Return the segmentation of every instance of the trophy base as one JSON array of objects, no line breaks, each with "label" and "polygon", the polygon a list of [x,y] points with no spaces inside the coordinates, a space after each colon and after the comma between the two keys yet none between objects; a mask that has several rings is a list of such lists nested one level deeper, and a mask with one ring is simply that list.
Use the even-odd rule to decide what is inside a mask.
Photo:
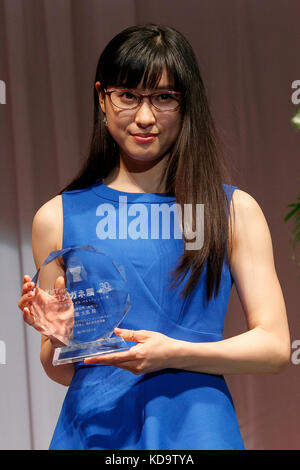
[{"label": "trophy base", "polygon": [[54,366],[62,364],[78,362],[86,358],[130,349],[130,347],[123,338],[119,337],[114,337],[112,338],[106,338],[90,342],[82,343],[75,343],[69,346],[60,347],[55,349],[52,363]]}]

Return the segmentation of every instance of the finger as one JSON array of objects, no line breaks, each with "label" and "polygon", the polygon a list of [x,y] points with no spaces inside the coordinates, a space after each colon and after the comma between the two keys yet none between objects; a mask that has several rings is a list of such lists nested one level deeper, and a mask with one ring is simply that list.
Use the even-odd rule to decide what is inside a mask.
[{"label": "finger", "polygon": [[71,300],[68,292],[67,291],[65,283],[65,280],[63,276],[59,276],[56,280],[54,286],[54,295],[60,302],[62,301],[61,296],[63,294],[67,294],[67,297],[64,296],[64,302],[67,300]]},{"label": "finger", "polygon": [[137,360],[136,355],[132,347],[129,351],[125,351],[118,353],[114,353],[104,354],[97,356],[85,359],[84,362],[86,364],[98,364],[115,365]]},{"label": "finger", "polygon": [[33,314],[28,307],[25,307],[23,310],[23,318],[25,322],[29,325],[31,325],[33,324],[35,319]]},{"label": "finger", "polygon": [[63,276],[59,276],[55,281],[54,286],[55,291],[58,290],[64,290],[65,288],[65,281]]},{"label": "finger", "polygon": [[22,295],[26,294],[28,291],[32,290],[35,286],[35,284],[31,281],[29,281],[25,283],[22,286]]},{"label": "finger", "polygon": [[132,330],[117,328],[115,328],[114,331],[117,336],[121,336],[124,340],[133,342],[142,342],[148,338],[149,336],[149,332],[145,330]]},{"label": "finger", "polygon": [[35,294],[35,293],[31,291],[26,294],[22,296],[18,303],[19,308],[22,310],[24,309],[24,307],[28,306],[33,299]]},{"label": "finger", "polygon": [[28,275],[24,275],[23,280],[23,288],[25,285],[25,287],[29,285],[32,281],[31,277]]},{"label": "finger", "polygon": [[124,362],[128,361],[128,357],[121,359],[123,358],[118,357],[117,358],[115,354],[104,354],[106,355],[101,355],[85,359],[84,362],[86,364],[100,364],[115,365],[118,363]]}]

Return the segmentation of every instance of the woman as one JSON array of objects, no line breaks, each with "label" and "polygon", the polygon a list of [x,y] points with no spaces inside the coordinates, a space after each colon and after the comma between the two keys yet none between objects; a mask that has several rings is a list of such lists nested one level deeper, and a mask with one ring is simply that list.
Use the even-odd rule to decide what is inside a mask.
[{"label": "woman", "polygon": [[[217,143],[216,133],[194,53],[186,39],[174,29],[155,25],[142,25],[129,28],[113,38],[100,56],[94,83],[94,128],[88,160],[75,180],[63,191],[40,208],[33,220],[33,251],[36,267],[40,266],[50,252],[69,246],[91,244],[125,266],[130,292],[132,307],[115,334],[135,343],[129,350],[88,359],[78,364],[52,365],[54,347],[53,338],[42,335],[41,363],[50,378],[69,387],[51,443],[50,449],[244,449],[233,405],[223,374],[279,373],[289,361],[289,333],[283,297],[274,266],[271,240],[267,224],[258,204],[249,194],[225,183],[227,179]],[[137,203],[150,210],[154,204],[178,205],[193,204],[192,225],[181,219],[182,237],[157,237],[109,238],[99,233],[97,210],[100,204],[108,203],[118,211],[121,196],[126,196],[128,206]],[[225,315],[233,281],[235,282],[249,329],[244,333],[224,340],[222,336]],[[28,325],[34,322],[31,304],[35,294],[30,277],[25,275],[20,305]],[[198,204],[204,204],[204,238],[200,246],[189,242],[199,220]],[[59,264],[48,272],[41,287],[64,286]]]}]

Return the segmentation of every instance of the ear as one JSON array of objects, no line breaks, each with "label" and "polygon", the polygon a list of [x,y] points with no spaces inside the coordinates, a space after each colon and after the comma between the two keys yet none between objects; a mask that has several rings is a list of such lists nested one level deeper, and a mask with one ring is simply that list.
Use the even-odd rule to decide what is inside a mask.
[{"label": "ear", "polygon": [[105,94],[103,90],[101,88],[101,84],[99,81],[95,83],[95,87],[97,91],[99,99],[99,103],[102,110],[105,115],[106,110],[105,107]]}]

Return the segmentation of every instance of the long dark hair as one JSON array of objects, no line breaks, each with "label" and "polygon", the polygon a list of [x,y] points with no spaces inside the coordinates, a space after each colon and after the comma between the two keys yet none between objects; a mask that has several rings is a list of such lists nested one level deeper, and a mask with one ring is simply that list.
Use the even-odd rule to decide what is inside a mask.
[{"label": "long dark hair", "polygon": [[[185,249],[175,270],[169,275],[174,277],[170,287],[178,286],[190,271],[189,279],[180,295],[187,296],[192,293],[207,263],[207,282],[206,289],[207,301],[218,294],[223,264],[227,251],[229,230],[228,225],[229,206],[223,184],[229,177],[220,148],[214,123],[210,110],[204,86],[193,49],[183,35],[173,28],[154,24],[145,24],[127,28],[112,39],[99,57],[94,84],[98,81],[105,87],[112,86],[124,86],[128,88],[155,88],[159,82],[164,68],[167,70],[170,85],[177,91],[184,93],[181,107],[182,125],[177,139],[171,150],[161,177],[161,182],[166,177],[166,192],[174,195],[177,203],[183,208],[185,204],[192,204],[194,218],[196,204],[204,204],[204,242],[201,249],[195,250]],[[87,187],[108,176],[118,163],[119,149],[105,126],[97,92],[94,86],[94,125],[88,157],[76,178],[61,192]]]}]

